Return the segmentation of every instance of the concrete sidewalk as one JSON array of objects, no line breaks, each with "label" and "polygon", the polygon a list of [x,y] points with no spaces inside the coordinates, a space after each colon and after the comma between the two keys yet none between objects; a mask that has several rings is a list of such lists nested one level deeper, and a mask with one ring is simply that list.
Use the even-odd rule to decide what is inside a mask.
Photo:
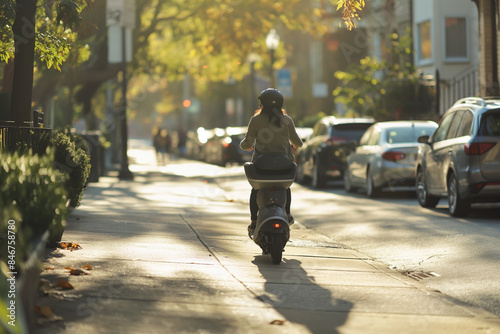
[{"label": "concrete sidewalk", "polygon": [[[43,265],[54,270],[43,270],[42,278],[54,283],[60,278],[66,278],[75,288],[71,290],[51,289],[49,295],[39,298],[37,305],[51,307],[54,313],[64,320],[36,326],[34,333],[500,333],[500,319],[484,311],[459,304],[436,292],[427,290],[424,285],[354,251],[340,247],[335,242],[296,223],[292,227],[291,238],[280,265],[272,265],[269,256],[261,256],[259,247],[247,238],[248,210],[245,200],[249,191],[237,174],[212,166],[178,160],[160,168],[147,164],[135,167],[135,180],[131,182],[105,177],[87,189],[81,206],[70,216],[63,240],[77,243],[83,248],[78,250],[52,250]],[[219,177],[233,178],[243,197],[236,199],[220,189],[214,181]],[[65,267],[80,268],[86,265],[92,266],[87,275],[72,276]],[[213,176],[207,178],[192,172],[201,168]]]}]

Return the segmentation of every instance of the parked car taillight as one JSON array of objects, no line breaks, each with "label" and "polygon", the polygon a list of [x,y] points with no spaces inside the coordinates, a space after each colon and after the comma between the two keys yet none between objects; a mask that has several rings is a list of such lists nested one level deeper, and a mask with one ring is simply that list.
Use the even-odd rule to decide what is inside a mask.
[{"label": "parked car taillight", "polygon": [[231,144],[232,140],[232,138],[230,137],[226,137],[223,141],[223,146],[227,148]]},{"label": "parked car taillight", "polygon": [[403,160],[406,158],[406,154],[401,152],[391,151],[387,151],[382,153],[382,158],[389,161],[396,162],[399,160]]},{"label": "parked car taillight", "polygon": [[496,143],[468,143],[464,145],[464,150],[467,155],[481,155],[483,154],[493,147]]},{"label": "parked car taillight", "polygon": [[333,145],[344,144],[350,141],[349,140],[349,139],[341,137],[330,137],[327,141],[326,143],[329,145]]}]

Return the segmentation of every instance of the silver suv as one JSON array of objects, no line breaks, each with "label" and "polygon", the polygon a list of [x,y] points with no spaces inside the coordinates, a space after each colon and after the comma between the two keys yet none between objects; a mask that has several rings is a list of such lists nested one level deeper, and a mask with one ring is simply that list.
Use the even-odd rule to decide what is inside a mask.
[{"label": "silver suv", "polygon": [[475,98],[471,97],[459,100],[446,112],[433,135],[419,137],[418,141],[425,144],[418,153],[416,168],[416,191],[419,204],[423,207],[434,208],[442,197],[447,197],[450,215],[457,217],[462,217],[468,215],[471,203],[488,202],[500,202],[500,98]]}]

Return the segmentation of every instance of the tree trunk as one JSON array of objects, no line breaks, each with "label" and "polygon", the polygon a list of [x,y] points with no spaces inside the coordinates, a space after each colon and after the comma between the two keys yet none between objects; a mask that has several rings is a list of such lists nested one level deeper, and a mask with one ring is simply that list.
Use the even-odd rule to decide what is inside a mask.
[{"label": "tree trunk", "polygon": [[10,119],[20,126],[31,120],[31,108],[33,81],[34,51],[35,47],[35,18],[36,4],[37,0],[16,0],[16,17],[13,26],[13,30],[15,46],[14,69],[11,100]]}]

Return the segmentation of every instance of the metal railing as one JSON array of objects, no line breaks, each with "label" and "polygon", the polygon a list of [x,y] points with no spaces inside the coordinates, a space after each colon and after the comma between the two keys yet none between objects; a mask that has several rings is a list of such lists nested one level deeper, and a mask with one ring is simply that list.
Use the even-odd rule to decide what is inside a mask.
[{"label": "metal railing", "polygon": [[34,144],[36,139],[41,137],[45,133],[50,133],[52,129],[44,128],[44,123],[43,114],[35,110],[33,113],[33,122],[25,122],[24,126],[16,125],[14,121],[0,121],[0,150],[14,151],[19,143],[26,143],[30,148]]},{"label": "metal railing", "polygon": [[442,114],[449,108],[455,104],[455,102],[462,98],[477,96],[479,89],[479,68],[478,64],[472,64],[460,72],[452,78],[448,80],[440,80],[440,110]]}]

